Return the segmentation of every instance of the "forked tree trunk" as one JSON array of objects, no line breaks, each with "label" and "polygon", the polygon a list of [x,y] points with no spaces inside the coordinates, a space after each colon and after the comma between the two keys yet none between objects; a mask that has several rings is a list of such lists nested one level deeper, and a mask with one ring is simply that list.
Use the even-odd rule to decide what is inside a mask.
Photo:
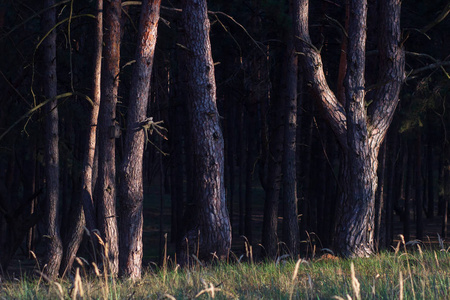
[{"label": "forked tree trunk", "polygon": [[327,84],[319,51],[311,43],[308,24],[308,0],[295,0],[295,15],[296,29],[295,36],[299,37],[297,46],[302,55],[305,74],[315,95],[324,109],[325,117],[333,130],[343,150],[343,157],[341,174],[343,194],[340,198],[335,237],[335,250],[342,255],[349,257],[356,256],[368,256],[374,252],[374,206],[377,183],[378,151],[392,120],[393,114],[398,103],[398,97],[401,85],[404,79],[404,53],[400,43],[400,10],[401,4],[399,0],[379,1],[379,76],[378,88],[371,95],[372,103],[366,108],[365,73],[365,55],[367,8],[367,1],[351,0],[349,10],[350,14],[348,35],[347,72],[344,80],[345,94],[345,108],[338,100]]},{"label": "forked tree trunk", "polygon": [[231,228],[226,205],[224,179],[224,144],[222,132],[219,123],[219,115],[216,103],[216,90],[213,61],[209,36],[210,25],[207,14],[206,0],[184,0],[183,5],[183,13],[182,18],[186,32],[187,62],[187,68],[190,75],[188,79],[189,93],[189,108],[191,128],[191,137],[194,166],[193,198],[195,202],[195,215],[191,216],[193,226],[187,229],[184,245],[188,244],[190,249],[182,249],[180,259],[186,262],[188,254],[198,254],[199,259],[212,260],[216,255],[220,260],[228,257],[231,245]]},{"label": "forked tree trunk", "polygon": [[[45,219],[45,227],[47,243],[47,248],[45,262],[46,265],[45,272],[47,276],[53,279],[57,277],[63,253],[62,242],[60,237],[59,214],[58,210],[59,206],[59,151],[58,144],[59,140],[58,133],[58,116],[57,99],[52,99],[45,107],[46,116],[45,135],[45,166],[46,186]],[[57,97],[56,52],[56,30],[53,30],[56,23],[56,12],[54,7],[45,13],[43,19],[43,26],[45,33],[51,30],[51,32],[43,42],[43,49],[44,55],[43,59],[44,73],[44,94],[47,99],[51,99]],[[46,0],[43,7],[47,8],[55,4],[55,0]]]},{"label": "forked tree trunk", "polygon": [[142,235],[143,231],[143,156],[145,141],[145,135],[142,123],[146,118],[154,53],[156,42],[161,0],[144,0],[142,6],[137,49],[136,54],[136,61],[133,71],[132,84],[130,94],[130,101],[127,119],[127,128],[124,153],[124,158],[121,168],[121,177],[119,194],[120,204],[120,255],[119,274],[134,279],[139,279],[141,275],[143,251]]},{"label": "forked tree trunk", "polygon": [[120,32],[121,0],[113,0],[107,3],[105,11],[105,28],[103,57],[102,76],[101,101],[99,113],[98,132],[98,193],[97,197],[98,205],[98,225],[101,237],[105,244],[107,255],[104,262],[108,264],[108,270],[113,274],[118,274],[118,234],[116,210],[116,176],[115,155],[116,151],[115,146],[116,128],[118,125],[116,122],[116,105],[117,101],[120,69],[119,65],[120,59]]}]

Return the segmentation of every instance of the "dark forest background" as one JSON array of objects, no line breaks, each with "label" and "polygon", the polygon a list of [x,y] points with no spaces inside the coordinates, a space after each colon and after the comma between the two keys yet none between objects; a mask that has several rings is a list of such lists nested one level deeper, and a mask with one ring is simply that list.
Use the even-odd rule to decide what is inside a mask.
[{"label": "dark forest background", "polygon": [[[286,52],[292,22],[287,1],[209,1],[212,53],[215,64],[218,106],[225,144],[225,177],[227,202],[233,233],[233,250],[238,257],[245,252],[244,241],[252,246],[255,257],[265,250],[261,247],[264,203],[269,190],[281,188],[281,171],[274,172],[269,161],[274,160],[281,165],[286,81]],[[448,18],[426,30],[449,5],[448,1],[425,1],[407,0],[403,2],[401,24],[406,54],[406,80],[400,93],[400,102],[379,154],[379,181],[375,211],[375,237],[377,249],[389,249],[399,233],[408,240],[436,241],[438,233],[443,239],[448,237],[448,217],[450,194],[450,76],[448,72],[450,53],[450,22]],[[47,116],[43,109],[34,109],[42,100],[42,47],[37,46],[44,33],[41,23],[42,3],[33,0],[13,1],[2,0],[0,5],[0,256],[3,269],[14,259],[28,257],[31,249],[39,258],[44,248],[42,211],[46,186],[44,172],[44,123]],[[148,114],[168,130],[150,135],[144,154],[144,262],[157,261],[163,254],[166,241],[172,256],[184,226],[188,225],[193,199],[192,171],[195,167],[191,156],[186,96],[185,52],[178,1],[163,1],[153,68]],[[91,106],[84,95],[90,95],[92,87],[95,1],[76,0],[71,13],[69,1],[61,1],[57,9],[57,22],[72,16],[70,24],[63,22],[57,28],[57,54],[58,94],[73,92],[73,96],[58,100],[60,165],[60,220],[62,241],[68,238],[81,188],[82,165]],[[301,248],[303,255],[325,248],[331,248],[339,186],[340,151],[337,140],[308,89],[300,67],[296,141],[297,185]],[[345,14],[345,0],[323,0],[310,2],[310,26],[312,42],[320,49],[329,86],[336,92]],[[119,98],[116,121],[121,128],[125,127],[132,68],[138,31],[140,7],[131,1],[123,2]],[[367,66],[375,71],[377,14],[368,14]],[[116,139],[116,161],[121,162],[124,140],[122,135]],[[89,239],[86,235],[78,256],[89,252]],[[278,229],[282,237],[283,206],[280,200]],[[376,72],[366,72],[366,82],[375,82]],[[280,254],[289,250],[280,245]],[[369,1],[369,9],[378,1]]]}]

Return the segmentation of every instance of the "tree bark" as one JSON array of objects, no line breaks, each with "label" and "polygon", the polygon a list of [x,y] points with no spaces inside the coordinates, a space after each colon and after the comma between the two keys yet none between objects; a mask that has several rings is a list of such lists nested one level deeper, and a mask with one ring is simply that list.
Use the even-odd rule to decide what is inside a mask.
[{"label": "tree bark", "polygon": [[60,275],[63,276],[71,269],[75,258],[83,237],[84,227],[86,226],[90,233],[96,228],[95,208],[93,198],[93,172],[96,144],[97,126],[101,94],[101,67],[103,34],[103,0],[97,0],[96,29],[96,35],[94,57],[93,61],[94,65],[92,95],[93,105],[90,116],[88,133],[86,147],[84,151],[81,188],[81,194],[78,199],[75,212],[76,216],[75,220],[70,226],[68,237],[66,238],[64,254],[60,271]]},{"label": "tree bark", "polygon": [[134,280],[141,277],[143,249],[142,235],[143,231],[143,156],[145,141],[145,134],[141,124],[146,118],[154,53],[156,42],[161,0],[145,0],[142,5],[138,41],[138,47],[136,53],[136,61],[133,71],[132,84],[130,94],[130,102],[128,110],[126,138],[124,152],[124,158],[121,168],[121,177],[119,195],[121,211],[120,218],[120,257],[119,274]]},{"label": "tree bark", "polygon": [[[45,107],[45,111],[47,115],[45,129],[45,165],[46,187],[45,218],[45,234],[47,237],[47,249],[45,261],[46,267],[45,272],[47,276],[53,279],[57,277],[62,257],[62,242],[60,236],[59,213],[58,209],[59,205],[59,151],[58,144],[59,140],[58,133],[58,115],[57,100],[54,99],[57,95],[56,53],[56,31],[53,29],[56,23],[56,12],[54,7],[45,12],[43,19],[43,27],[45,32],[52,31],[43,42],[43,49],[44,55],[43,59],[44,73],[44,94],[47,99],[52,99]],[[55,0],[47,0],[43,3],[45,8],[49,7],[55,4]]]},{"label": "tree bark", "polygon": [[284,231],[283,237],[287,247],[293,257],[297,256],[299,249],[299,240],[300,236],[299,231],[298,217],[297,196],[296,167],[296,138],[297,116],[297,96],[298,62],[293,43],[292,37],[290,37],[288,43],[287,55],[288,59],[287,64],[287,83],[285,107],[284,142],[282,170],[283,168],[283,187],[284,217],[283,223]]},{"label": "tree bark", "polygon": [[224,179],[224,144],[222,132],[219,123],[219,115],[216,103],[216,88],[214,72],[214,65],[211,52],[211,46],[209,36],[210,25],[207,14],[206,0],[184,0],[183,5],[183,13],[182,17],[186,33],[186,46],[188,50],[187,58],[187,68],[191,75],[188,80],[189,92],[189,111],[191,119],[191,137],[194,162],[194,190],[195,212],[193,226],[189,228],[184,238],[189,246],[189,250],[184,248],[179,258],[186,261],[188,253],[198,253],[199,259],[210,260],[217,256],[220,260],[228,257],[231,245],[231,228],[226,205]]},{"label": "tree bark", "polygon": [[[269,139],[269,152],[267,160],[268,170],[265,191],[264,212],[262,234],[262,244],[266,257],[274,259],[278,254],[278,216],[280,193],[282,182],[283,137],[283,133],[284,123],[283,125],[284,102],[283,95],[279,95],[274,98],[271,104],[270,113],[270,121],[271,127]],[[254,134],[250,134],[251,138],[255,139]],[[286,79],[283,75],[281,81]]]},{"label": "tree bark", "polygon": [[108,270],[113,274],[117,274],[118,270],[118,235],[116,209],[116,175],[115,156],[116,150],[115,143],[117,122],[116,119],[116,105],[117,101],[120,69],[119,65],[120,59],[120,34],[121,0],[113,0],[107,3],[105,13],[105,28],[103,57],[104,63],[102,67],[102,79],[101,100],[99,112],[98,133],[98,193],[97,197],[98,205],[98,225],[102,239],[105,244],[107,254],[104,263],[108,263]]},{"label": "tree bark", "polygon": [[415,217],[416,225],[416,239],[423,240],[423,189],[422,166],[422,141],[421,134],[419,131],[416,136],[415,155],[415,170],[414,174],[415,178],[414,177],[415,197],[415,209],[416,215],[415,213],[416,219]]},{"label": "tree bark", "polygon": [[349,20],[347,62],[347,72],[344,80],[345,94],[345,109],[330,89],[326,81],[320,54],[311,42],[308,25],[308,0],[296,0],[294,21],[296,29],[295,36],[299,37],[297,47],[302,56],[305,74],[314,94],[318,99],[323,109],[325,117],[333,130],[343,150],[341,175],[343,192],[340,198],[335,237],[335,250],[343,256],[367,256],[373,253],[374,207],[375,193],[377,186],[378,151],[392,120],[393,114],[398,103],[398,97],[401,85],[404,79],[404,54],[400,44],[400,0],[380,1],[379,55],[379,87],[372,96],[373,101],[366,110],[365,87],[365,54],[367,7],[367,1],[351,0],[349,10],[350,16]]},{"label": "tree bark", "polygon": [[87,227],[90,232],[97,227],[94,201],[93,196],[93,192],[95,180],[94,170],[96,147],[99,147],[96,143],[97,135],[99,110],[101,98],[101,78],[102,60],[103,38],[103,0],[97,0],[96,30],[96,34],[94,58],[93,91],[93,107],[91,113],[89,134],[83,163],[82,192],[82,203]]}]

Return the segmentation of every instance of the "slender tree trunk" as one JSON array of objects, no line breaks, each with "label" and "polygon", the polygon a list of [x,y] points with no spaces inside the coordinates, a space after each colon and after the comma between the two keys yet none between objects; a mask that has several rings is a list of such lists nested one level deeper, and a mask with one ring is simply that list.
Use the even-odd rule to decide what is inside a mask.
[{"label": "slender tree trunk", "polygon": [[297,106],[297,84],[298,62],[291,36],[289,39],[287,53],[288,60],[287,69],[287,84],[285,110],[284,139],[284,146],[282,167],[283,169],[283,200],[284,204],[285,218],[283,222],[284,230],[283,236],[287,247],[293,257],[298,254],[300,237],[298,219],[297,196],[296,167],[296,148]]},{"label": "slender tree trunk", "polygon": [[382,151],[381,155],[379,159],[380,164],[379,173],[379,184],[376,192],[375,207],[375,245],[377,250],[380,249],[381,243],[380,241],[383,237],[381,233],[382,231],[382,222],[383,214],[385,203],[384,190],[385,192],[385,184],[386,162],[386,140],[382,147]]},{"label": "slender tree trunk", "polygon": [[414,180],[415,192],[415,203],[416,219],[415,217],[416,225],[416,239],[422,240],[423,236],[423,191],[422,168],[422,150],[421,133],[418,131],[416,139],[415,156],[416,160],[415,165],[415,176]]},{"label": "slender tree trunk", "polygon": [[105,30],[103,55],[101,100],[99,112],[98,133],[98,193],[97,197],[98,203],[98,225],[102,239],[105,244],[107,255],[105,258],[108,265],[108,270],[113,274],[118,274],[118,234],[116,208],[116,175],[115,156],[116,150],[115,143],[116,133],[118,125],[116,119],[116,105],[117,101],[120,69],[119,65],[120,57],[120,34],[121,0],[113,0],[107,3],[105,11]]},{"label": "slender tree trunk", "polygon": [[[187,65],[190,76],[188,80],[189,92],[189,112],[191,116],[191,138],[195,172],[193,186],[195,206],[194,227],[188,229],[185,238],[189,246],[189,253],[198,253],[199,259],[212,260],[216,255],[220,260],[228,257],[231,246],[231,228],[226,205],[224,179],[224,144],[222,132],[219,123],[219,115],[216,103],[216,88],[214,72],[214,65],[211,52],[211,46],[209,36],[210,25],[207,13],[206,0],[184,0],[183,5],[183,12],[182,17],[186,33],[186,46],[189,50],[188,54]],[[187,261],[187,248],[180,254],[180,259]]]},{"label": "slender tree trunk", "polygon": [[239,173],[238,177],[239,185],[238,191],[239,199],[239,234],[240,236],[244,235],[245,220],[244,216],[245,212],[245,170],[246,163],[245,156],[245,136],[244,131],[245,125],[244,127],[245,119],[244,108],[244,104],[240,103],[238,108],[238,126],[239,130],[238,145],[238,153]]},{"label": "slender tree trunk", "polygon": [[88,230],[91,231],[97,227],[95,208],[93,197],[93,191],[95,180],[94,167],[95,161],[97,130],[98,119],[101,97],[101,76],[102,60],[103,38],[103,0],[97,0],[96,31],[95,30],[96,35],[94,52],[93,97],[93,107],[91,112],[89,133],[83,161],[82,194],[82,203]]},{"label": "slender tree trunk", "polygon": [[[47,242],[47,249],[45,261],[46,265],[45,271],[48,277],[53,279],[57,277],[63,253],[62,244],[60,236],[59,213],[59,151],[58,144],[59,140],[58,131],[58,115],[57,100],[53,99],[45,106],[46,110],[45,143],[45,161],[46,191],[45,214],[45,227]],[[56,30],[53,29],[56,23],[56,12],[54,7],[45,12],[43,19],[43,24],[44,32],[52,30],[43,43],[43,48],[44,56],[43,60],[44,72],[44,94],[47,99],[51,99],[57,96],[56,52]],[[49,7],[55,4],[55,0],[47,0],[43,3],[45,8]]]},{"label": "slender tree trunk", "polygon": [[121,211],[120,218],[120,258],[119,273],[123,276],[138,280],[141,276],[143,249],[142,237],[143,229],[143,178],[142,174],[144,145],[145,145],[143,123],[146,118],[154,53],[156,42],[161,0],[144,0],[142,5],[138,41],[138,47],[136,53],[136,62],[134,66],[127,121],[127,128],[124,153],[124,158],[121,168],[121,178],[119,195]]},{"label": "slender tree trunk", "polygon": [[256,172],[255,167],[257,159],[257,139],[256,137],[258,132],[257,127],[257,104],[252,103],[250,106],[249,111],[247,115],[247,143],[246,160],[245,183],[245,197],[244,236],[246,237],[250,244],[252,244],[253,236],[253,224],[252,220],[253,214],[253,207],[252,203],[253,199],[253,185],[254,175]]},{"label": "slender tree trunk", "polygon": [[85,225],[91,233],[96,227],[95,209],[93,199],[93,188],[94,184],[93,177],[93,173],[96,143],[97,126],[101,93],[101,65],[102,53],[103,31],[103,0],[97,0],[96,31],[95,47],[93,63],[94,63],[93,78],[93,105],[90,116],[89,127],[86,145],[84,152],[81,188],[81,194],[77,200],[77,206],[75,212],[76,217],[73,223],[71,222],[68,236],[66,239],[65,247],[60,273],[63,277],[71,269],[78,250],[81,243]]},{"label": "slender tree trunk", "polygon": [[[282,177],[281,173],[282,169],[283,149],[283,108],[284,100],[281,95],[274,98],[271,104],[270,112],[271,120],[270,119],[271,129],[269,143],[269,153],[267,161],[268,166],[267,183],[265,189],[266,196],[264,204],[264,213],[262,235],[262,243],[266,256],[270,258],[275,258],[278,253],[278,216],[280,193],[282,182]],[[255,139],[254,134],[250,134],[251,138]],[[281,80],[286,79],[283,75]]]},{"label": "slender tree trunk", "polygon": [[404,196],[404,204],[403,219],[404,237],[406,241],[410,241],[411,231],[411,225],[410,223],[412,190],[413,176],[413,154],[411,150],[411,146],[409,142],[405,142],[407,146],[404,148],[407,149],[405,153],[406,157],[403,164],[404,172],[406,172],[406,178],[404,188],[405,189]]},{"label": "slender tree trunk", "polygon": [[443,157],[444,155],[443,164],[443,171],[442,181],[444,193],[443,194],[443,212],[442,233],[442,238],[447,238],[448,234],[448,211],[450,199],[450,145],[448,141],[445,141],[443,147]]},{"label": "slender tree trunk", "polygon": [[427,173],[426,178],[427,186],[426,184],[427,191],[426,189],[427,195],[427,218],[431,218],[430,219],[434,217],[434,207],[435,203],[434,198],[434,167],[433,148],[431,138],[432,134],[431,130],[428,131],[427,150],[426,156],[427,164]]}]

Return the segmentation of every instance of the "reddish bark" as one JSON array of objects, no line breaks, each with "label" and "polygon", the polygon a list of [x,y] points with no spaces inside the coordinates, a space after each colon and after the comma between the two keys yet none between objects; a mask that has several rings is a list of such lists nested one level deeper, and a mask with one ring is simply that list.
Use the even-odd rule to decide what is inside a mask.
[{"label": "reddish bark", "polygon": [[121,181],[119,193],[119,198],[121,207],[120,222],[120,255],[119,274],[134,279],[139,279],[141,276],[143,249],[142,235],[143,231],[143,158],[144,146],[146,142],[142,123],[146,118],[154,53],[156,42],[161,0],[143,0],[140,22],[136,62],[134,67],[127,120],[127,127],[123,162],[121,166]]}]

